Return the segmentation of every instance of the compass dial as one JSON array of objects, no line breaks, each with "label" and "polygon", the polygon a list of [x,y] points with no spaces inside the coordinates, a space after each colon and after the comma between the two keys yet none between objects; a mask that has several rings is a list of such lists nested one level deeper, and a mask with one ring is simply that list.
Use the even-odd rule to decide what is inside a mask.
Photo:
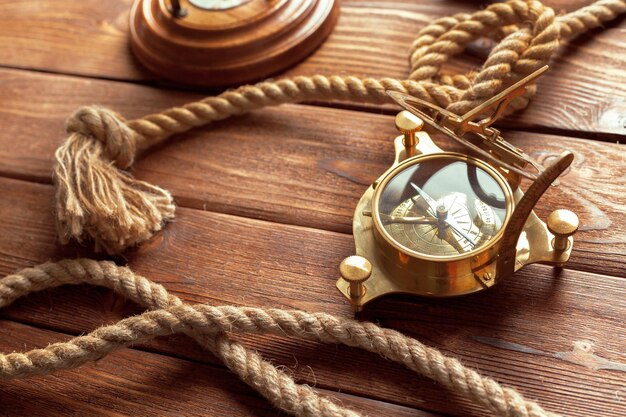
[{"label": "compass dial", "polygon": [[467,157],[460,157],[454,154],[442,154],[435,157],[417,158],[394,172],[381,185],[381,190],[375,200],[377,225],[385,237],[404,252],[444,258],[475,253],[490,243],[502,228],[506,219],[510,190],[504,181],[496,179],[492,168]]},{"label": "compass dial", "polygon": [[433,217],[432,222],[416,223],[407,223],[396,221],[401,218],[409,218],[423,216],[425,211],[418,198],[408,198],[393,210],[391,218],[383,215],[381,219],[385,228],[401,245],[419,252],[444,256],[468,252],[475,246],[480,245],[493,237],[498,229],[497,218],[492,209],[481,201],[475,200],[475,210],[470,211],[467,205],[467,196],[461,193],[454,192],[440,199],[437,204],[447,210],[447,219],[453,218],[460,228],[471,240],[467,239],[445,224],[440,225]]}]

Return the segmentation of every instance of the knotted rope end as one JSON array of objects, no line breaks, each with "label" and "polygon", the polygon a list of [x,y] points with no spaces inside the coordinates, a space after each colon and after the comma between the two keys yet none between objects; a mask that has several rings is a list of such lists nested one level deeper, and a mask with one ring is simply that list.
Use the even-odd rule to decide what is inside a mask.
[{"label": "knotted rope end", "polygon": [[111,254],[118,253],[149,238],[162,227],[163,223],[173,218],[175,209],[172,196],[168,191],[145,182],[136,180],[128,173],[122,170],[131,166],[135,157],[138,134],[127,126],[122,118],[110,110],[95,106],[79,108],[67,121],[66,128],[69,136],[65,142],[55,153],[54,181],[56,189],[56,221],[60,241],[65,244],[72,240],[82,241],[88,239],[94,241],[96,251],[105,251]]}]

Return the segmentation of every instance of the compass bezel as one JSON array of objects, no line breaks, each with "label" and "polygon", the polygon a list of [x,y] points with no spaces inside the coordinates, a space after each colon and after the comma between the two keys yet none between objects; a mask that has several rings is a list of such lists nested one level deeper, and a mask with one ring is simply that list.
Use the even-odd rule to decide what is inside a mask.
[{"label": "compass bezel", "polygon": [[[376,186],[374,192],[371,205],[372,216],[376,238],[379,239],[401,253],[417,259],[440,262],[448,262],[468,259],[490,250],[501,241],[505,230],[514,210],[515,206],[512,189],[502,174],[494,167],[478,158],[455,152],[443,152],[418,155],[407,159],[386,172]],[[454,255],[434,255],[418,252],[402,245],[386,230],[380,218],[379,205],[381,194],[391,179],[411,166],[430,160],[442,158],[449,159],[474,165],[483,170],[496,181],[504,193],[506,213],[502,226],[490,241],[486,244],[462,254]]]}]

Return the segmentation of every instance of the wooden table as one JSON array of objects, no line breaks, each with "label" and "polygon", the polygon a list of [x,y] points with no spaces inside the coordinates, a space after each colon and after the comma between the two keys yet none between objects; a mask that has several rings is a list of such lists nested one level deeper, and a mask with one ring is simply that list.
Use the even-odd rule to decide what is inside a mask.
[{"label": "wooden table", "polygon": [[[563,46],[528,110],[505,121],[506,137],[542,161],[566,148],[576,155],[573,169],[540,201],[537,210],[542,219],[557,206],[575,210],[583,222],[571,260],[562,271],[543,266],[532,266],[488,292],[459,299],[429,301],[404,297],[387,298],[371,307],[368,317],[460,358],[463,363],[518,389],[547,408],[571,416],[626,416],[626,149],[620,143],[626,133],[626,22],[623,18]],[[188,302],[297,308],[350,316],[350,307],[335,288],[339,261],[353,252],[351,221],[353,208],[367,185],[392,162],[391,139],[396,135],[391,109],[321,103],[267,109],[193,131],[140,159],[132,174],[169,190],[176,196],[178,218],[148,243],[118,259]],[[2,0],[0,4],[0,242],[0,273],[4,274],[49,260],[92,254],[79,246],[62,247],[57,243],[53,221],[51,173],[52,154],[63,139],[63,121],[77,106],[99,103],[132,118],[196,99],[205,94],[163,86],[140,66],[129,52],[127,24],[131,0],[44,0],[35,2]],[[179,336],[121,351],[79,369],[33,379],[0,383],[0,415],[181,416],[282,415],[188,338]],[[285,338],[244,336],[239,338],[307,384],[362,412],[384,416],[480,416],[486,413],[468,401],[398,366],[361,351]],[[343,0],[340,22],[328,41],[315,54],[287,74],[349,74],[402,77],[407,73],[407,49],[417,30],[436,17],[479,7],[472,2],[448,1]],[[21,300],[0,312],[0,351],[21,351],[63,340],[139,311],[136,306],[104,289],[82,286],[43,292]],[[585,5],[586,0],[551,0],[558,12]],[[480,64],[479,57],[457,59],[454,69]]]}]

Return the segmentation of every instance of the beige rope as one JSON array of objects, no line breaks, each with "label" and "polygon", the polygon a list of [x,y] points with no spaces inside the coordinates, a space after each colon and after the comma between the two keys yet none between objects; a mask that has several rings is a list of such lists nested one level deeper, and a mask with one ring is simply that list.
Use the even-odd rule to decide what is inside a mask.
[{"label": "beige rope", "polygon": [[226,337],[224,333],[263,333],[301,338],[324,343],[340,343],[372,352],[403,365],[478,403],[500,416],[546,417],[555,415],[544,410],[536,403],[526,400],[513,389],[501,386],[497,382],[463,366],[459,361],[398,332],[381,328],[371,323],[336,317],[325,313],[308,313],[303,311],[229,306],[193,305],[183,304],[180,299],[168,293],[164,287],[111,262],[77,259],[39,265],[0,279],[0,308],[7,306],[20,297],[33,292],[62,285],[87,283],[108,288],[152,310],[100,328],[86,335],[23,353],[0,354],[0,380],[29,377],[77,367],[89,361],[97,360],[122,347],[177,333],[184,333],[192,337],[202,346],[212,352],[247,383],[280,409],[298,416],[357,417],[357,412],[346,409],[319,395],[311,387],[296,384],[291,378],[255,353]]},{"label": "beige rope", "polygon": [[[174,135],[205,124],[267,106],[311,100],[337,99],[370,102],[385,102],[385,89],[403,91],[461,113],[514,81],[547,63],[556,50],[560,38],[578,35],[626,11],[626,0],[603,0],[557,19],[553,11],[537,1],[512,0],[506,3],[494,4],[478,12],[439,19],[420,31],[411,49],[411,74],[408,80],[380,79],[331,76],[298,77],[244,87],[128,122],[110,110],[94,106],[79,109],[67,122],[68,138],[55,154],[55,169],[57,225],[61,242],[91,238],[97,249],[117,253],[148,238],[174,216],[172,196],[165,190],[133,178],[123,170],[130,167],[138,153]],[[491,379],[483,377],[436,350],[391,330],[319,313],[238,307],[187,306],[160,286],[111,263],[86,260],[41,264],[0,280],[0,308],[31,292],[60,285],[85,282],[108,287],[153,310],[71,340],[28,352],[0,355],[0,378],[9,379],[49,373],[78,366],[126,345],[177,332],[187,333],[222,360],[230,369],[279,408],[299,416],[358,416],[355,412],[345,409],[322,397],[309,387],[297,384],[287,375],[227,336],[226,332],[243,332],[285,334],[323,342],[342,343],[378,353],[434,380],[503,416],[552,416],[510,388],[504,388]],[[441,66],[452,56],[461,52],[472,41],[483,35],[500,41],[478,72],[461,75],[440,75]],[[514,110],[527,106],[532,90],[508,107]]]},{"label": "beige rope", "polygon": [[[626,11],[626,0],[601,0],[570,14],[555,19],[553,10],[536,1],[511,0],[505,3],[496,3],[478,12],[441,18],[421,30],[411,48],[411,74],[408,80],[383,79],[331,76],[298,77],[246,86],[195,102],[127,122],[110,110],[93,106],[80,109],[67,121],[68,138],[55,154],[56,218],[60,241],[91,239],[95,242],[96,250],[118,253],[149,238],[174,216],[174,204],[169,191],[135,179],[123,170],[131,166],[137,154],[175,134],[219,120],[268,106],[306,101],[335,99],[379,103],[387,100],[385,89],[403,91],[461,114],[512,82],[546,64],[557,49],[560,38],[578,35],[607,21]],[[442,66],[450,57],[463,51],[470,42],[484,36],[500,40],[478,73],[449,76],[439,75]],[[533,88],[526,95],[517,99],[508,107],[512,111],[526,107]]]}]

